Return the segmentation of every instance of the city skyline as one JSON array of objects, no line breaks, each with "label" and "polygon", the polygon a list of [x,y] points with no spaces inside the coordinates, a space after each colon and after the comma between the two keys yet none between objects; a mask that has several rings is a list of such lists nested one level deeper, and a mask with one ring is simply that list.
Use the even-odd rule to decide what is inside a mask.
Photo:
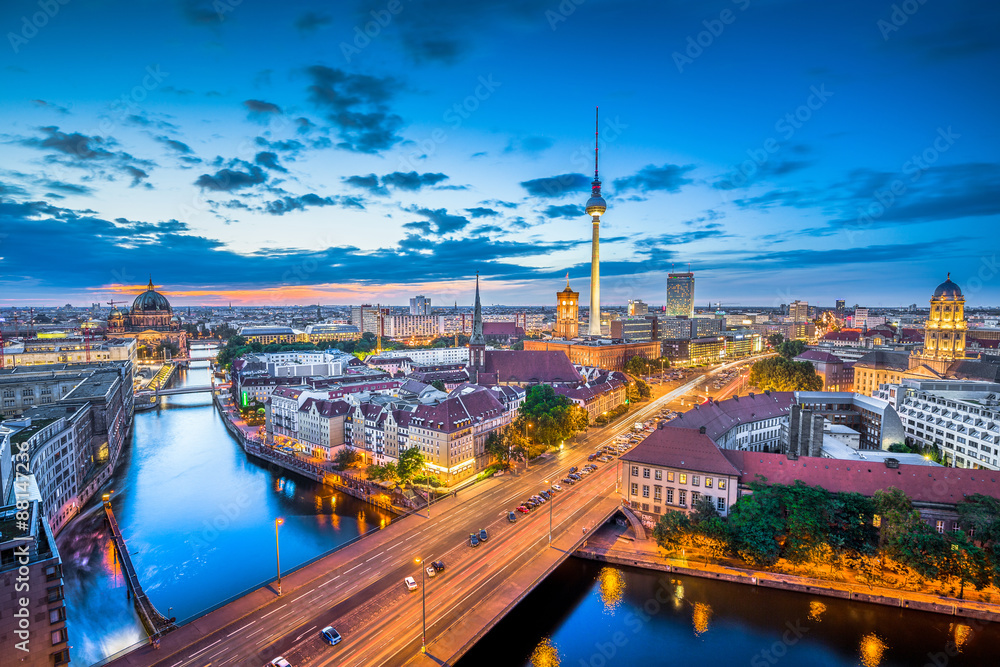
[{"label": "city skyline", "polygon": [[[696,304],[860,303],[872,307],[926,303],[926,289],[949,271],[966,290],[972,308],[1000,303],[995,254],[1000,168],[992,118],[997,92],[983,83],[998,61],[993,33],[1000,11],[990,3],[954,6],[921,5],[912,15],[861,2],[830,8],[787,2],[658,5],[602,2],[566,5],[526,1],[500,9],[447,3],[420,12],[363,5],[338,16],[303,1],[290,12],[244,3],[184,2],[160,6],[71,3],[37,27],[27,5],[8,4],[0,12],[8,43],[0,76],[8,95],[0,172],[0,307],[102,302],[136,292],[150,271],[176,305],[401,303],[425,293],[437,303],[469,302],[477,269],[496,303],[550,306],[566,272],[577,286],[589,275],[587,198],[593,106],[601,105],[601,167],[610,215],[603,217],[602,300],[612,306],[637,298],[656,305],[673,266],[691,266],[698,277]],[[595,23],[603,28],[602,54],[593,61],[583,47]],[[823,25],[823,35],[802,27]]]}]

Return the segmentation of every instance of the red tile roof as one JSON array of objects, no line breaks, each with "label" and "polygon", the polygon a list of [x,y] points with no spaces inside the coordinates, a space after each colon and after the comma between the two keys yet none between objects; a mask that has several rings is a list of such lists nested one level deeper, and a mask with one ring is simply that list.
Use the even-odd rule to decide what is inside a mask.
[{"label": "red tile roof", "polygon": [[861,331],[853,331],[841,330],[843,331],[827,332],[822,338],[822,340],[835,340],[857,342],[861,336]]},{"label": "red tile roof", "polygon": [[843,363],[840,358],[828,352],[817,350],[807,350],[795,357],[795,360],[801,360],[814,361],[824,363]]},{"label": "red tile roof", "polygon": [[706,435],[695,429],[667,428],[658,428],[630,451],[621,456],[621,460],[636,463],[675,468],[714,474],[738,476],[739,472],[726,458],[712,440]]},{"label": "red tile roof", "polygon": [[543,383],[566,383],[581,382],[582,378],[563,351],[555,350],[526,351],[522,350],[487,350],[485,354],[485,373],[495,374],[498,382]]},{"label": "red tile roof", "polygon": [[979,493],[1000,498],[1000,472],[995,471],[902,464],[897,469],[889,468],[882,462],[866,461],[851,461],[813,457],[802,457],[791,461],[784,455],[732,450],[723,450],[723,454],[742,474],[742,484],[754,481],[757,475],[763,475],[771,484],[793,484],[797,481],[836,492],[857,492],[870,497],[879,489],[898,488],[917,503],[938,503],[955,504],[968,495]]}]

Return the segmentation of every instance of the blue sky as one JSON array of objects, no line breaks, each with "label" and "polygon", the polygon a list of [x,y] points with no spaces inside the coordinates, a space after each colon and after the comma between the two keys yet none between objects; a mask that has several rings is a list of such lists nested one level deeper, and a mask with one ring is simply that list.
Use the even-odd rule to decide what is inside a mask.
[{"label": "blue sky", "polygon": [[589,291],[590,221],[582,211],[592,177],[594,106],[601,107],[601,175],[609,208],[602,221],[602,301],[609,305],[637,298],[662,304],[670,266],[697,271],[697,303],[778,305],[796,299],[881,305],[923,303],[949,270],[974,306],[1000,303],[1000,269],[996,262],[1000,207],[1000,140],[997,133],[1000,5],[986,1],[858,2],[553,0],[327,3],[250,0],[8,1],[0,10],[0,305],[104,301],[153,279],[175,303],[400,303],[419,292],[439,303],[469,303],[475,271],[482,273],[487,303],[550,304],[568,274],[585,303]]}]

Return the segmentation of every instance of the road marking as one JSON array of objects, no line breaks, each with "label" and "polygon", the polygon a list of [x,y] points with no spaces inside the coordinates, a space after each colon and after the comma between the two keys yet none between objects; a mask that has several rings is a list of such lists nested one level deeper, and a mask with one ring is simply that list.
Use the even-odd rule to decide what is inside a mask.
[{"label": "road marking", "polygon": [[270,615],[277,612],[285,606],[288,604],[286,603],[262,616],[261,618],[265,618]]},{"label": "road marking", "polygon": [[220,651],[208,657],[209,661],[210,660],[216,659],[215,658],[230,649],[226,648],[225,648]]},{"label": "road marking", "polygon": [[288,613],[277,619],[275,620],[281,620],[297,612],[293,609],[288,612]]},{"label": "road marking", "polygon": [[195,653],[189,655],[189,659],[193,658],[198,655],[208,650],[222,641],[222,639],[220,639],[215,642],[204,648]]},{"label": "road marking", "polygon": [[383,551],[384,552],[380,552],[372,557],[366,560],[365,563],[369,562],[380,556],[385,552]]},{"label": "road marking", "polygon": [[335,576],[331,579],[324,583],[319,586],[320,588],[329,584],[336,580],[339,576],[338,574],[337,576]]},{"label": "road marking", "polygon": [[349,573],[354,570],[360,567],[364,564],[363,563],[359,563],[359,564],[352,568],[346,571],[345,574]]},{"label": "road marking", "polygon": [[256,619],[247,624],[227,635],[227,637],[231,637],[231,636],[256,623]]},{"label": "road marking", "polygon": [[299,635],[295,640],[297,643],[303,637],[310,632],[318,627],[318,625],[314,625],[308,630]]},{"label": "road marking", "polygon": [[170,667],[177,667],[180,665],[185,661],[183,660],[181,660]]}]

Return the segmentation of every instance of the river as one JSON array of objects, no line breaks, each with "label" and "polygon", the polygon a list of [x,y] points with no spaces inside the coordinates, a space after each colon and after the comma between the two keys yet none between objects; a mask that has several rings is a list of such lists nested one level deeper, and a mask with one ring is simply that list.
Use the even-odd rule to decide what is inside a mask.
[{"label": "river", "polygon": [[996,665],[1000,648],[1000,626],[921,612],[617,566],[571,557],[533,591],[458,662],[458,667],[494,664],[489,658],[503,654],[505,665],[543,667],[625,667],[673,665],[770,667],[776,665],[820,667],[947,667]]},{"label": "river", "polygon": [[[279,534],[283,573],[391,520],[391,516],[360,501],[294,475],[270,472],[264,464],[249,459],[225,428],[207,393],[162,397],[160,409],[135,413],[133,434],[115,474],[105,490],[114,489],[112,504],[142,584],[156,608],[182,622],[276,576],[274,519],[284,518]],[[73,665],[89,665],[146,638],[145,634],[129,599],[104,521],[99,495],[56,538],[63,562]],[[179,370],[169,386],[180,387],[210,384],[207,362],[194,362],[189,370]]]}]

